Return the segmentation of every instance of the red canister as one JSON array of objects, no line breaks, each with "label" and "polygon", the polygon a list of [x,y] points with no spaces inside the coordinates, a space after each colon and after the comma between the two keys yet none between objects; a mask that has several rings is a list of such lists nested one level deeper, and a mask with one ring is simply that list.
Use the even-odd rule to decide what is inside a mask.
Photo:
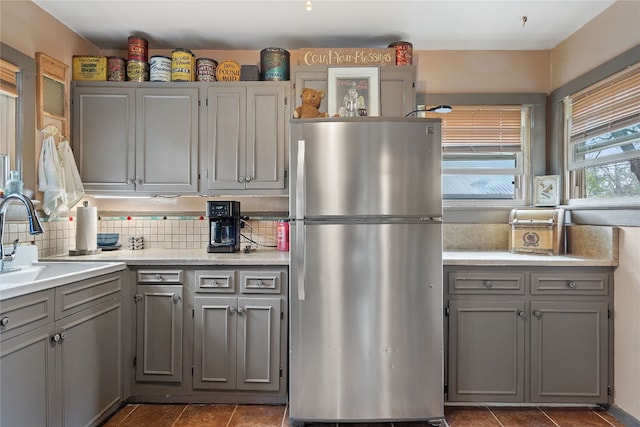
[{"label": "red canister", "polygon": [[130,36],[128,39],[128,61],[137,61],[148,62],[148,44],[147,40],[141,37],[135,36]]},{"label": "red canister", "polygon": [[107,81],[124,81],[126,77],[126,63],[125,59],[117,56],[109,56],[107,59]]},{"label": "red canister", "polygon": [[277,227],[277,251],[289,251],[289,222],[286,220],[278,220]]},{"label": "red canister", "polygon": [[400,41],[392,43],[387,47],[395,48],[396,52],[396,65],[412,65],[412,61],[413,47],[411,43],[404,41]]}]

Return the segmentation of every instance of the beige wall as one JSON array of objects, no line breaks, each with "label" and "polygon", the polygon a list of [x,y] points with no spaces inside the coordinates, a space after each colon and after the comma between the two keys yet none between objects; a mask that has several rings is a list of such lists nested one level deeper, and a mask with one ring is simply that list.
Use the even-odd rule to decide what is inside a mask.
[{"label": "beige wall", "polygon": [[614,287],[615,362],[615,375],[614,404],[640,421],[640,267],[638,262],[640,251],[640,227],[625,227],[620,229],[619,240],[619,267],[615,270]]},{"label": "beige wall", "polygon": [[554,90],[599,65],[640,44],[640,0],[619,0],[551,51],[551,90]]}]

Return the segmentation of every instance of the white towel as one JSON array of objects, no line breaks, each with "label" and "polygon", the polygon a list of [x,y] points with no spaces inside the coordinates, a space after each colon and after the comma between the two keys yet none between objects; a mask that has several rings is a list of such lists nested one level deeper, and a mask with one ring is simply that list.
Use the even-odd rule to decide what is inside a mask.
[{"label": "white towel", "polygon": [[57,217],[66,210],[67,198],[64,183],[64,175],[55,145],[54,139],[51,135],[43,141],[39,162],[38,172],[39,182],[39,190],[44,192],[43,211],[52,218]]},{"label": "white towel", "polygon": [[85,194],[84,189],[69,142],[65,140],[59,143],[57,149],[64,176],[64,188],[66,195],[66,210],[69,211],[83,198]]}]

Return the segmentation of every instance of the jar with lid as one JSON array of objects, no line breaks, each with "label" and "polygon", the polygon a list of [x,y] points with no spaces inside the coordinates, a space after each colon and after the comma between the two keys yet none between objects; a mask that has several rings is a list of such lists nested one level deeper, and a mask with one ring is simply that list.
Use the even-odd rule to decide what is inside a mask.
[{"label": "jar with lid", "polygon": [[23,191],[23,182],[20,178],[20,174],[19,171],[11,170],[9,178],[5,184],[5,188],[4,189],[5,195],[14,194],[14,193],[21,194]]}]

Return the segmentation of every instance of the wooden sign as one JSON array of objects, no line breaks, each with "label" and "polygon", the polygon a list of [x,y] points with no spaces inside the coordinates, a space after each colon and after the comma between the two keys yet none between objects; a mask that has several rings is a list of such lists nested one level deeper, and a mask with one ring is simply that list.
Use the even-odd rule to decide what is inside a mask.
[{"label": "wooden sign", "polygon": [[357,65],[360,66],[377,66],[396,65],[396,50],[392,48],[325,48],[321,49],[315,48],[299,49],[299,66],[306,66],[321,65],[334,66]]}]

